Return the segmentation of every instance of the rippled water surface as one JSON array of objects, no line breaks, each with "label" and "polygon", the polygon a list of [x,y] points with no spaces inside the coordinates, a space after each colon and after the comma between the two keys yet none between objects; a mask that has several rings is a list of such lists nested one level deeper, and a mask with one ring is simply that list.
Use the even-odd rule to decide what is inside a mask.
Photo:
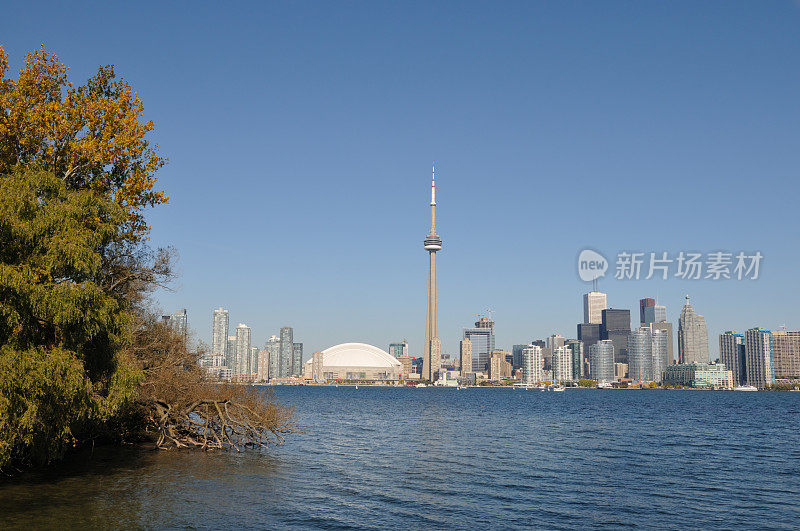
[{"label": "rippled water surface", "polygon": [[569,528],[635,526],[655,528],[759,527],[797,529],[800,525],[800,393],[764,393],[570,390],[563,393],[498,389],[407,389],[328,387],[285,387],[274,390],[279,400],[294,405],[305,432],[291,436],[286,444],[263,453],[223,454],[101,449],[45,473],[33,473],[0,485],[0,528],[46,527],[345,528],[509,528],[528,527]]}]

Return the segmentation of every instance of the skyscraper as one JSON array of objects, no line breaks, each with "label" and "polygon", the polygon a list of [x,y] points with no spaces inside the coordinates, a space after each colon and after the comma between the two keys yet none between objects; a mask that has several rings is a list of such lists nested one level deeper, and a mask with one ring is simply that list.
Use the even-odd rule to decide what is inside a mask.
[{"label": "skyscraper", "polygon": [[494,322],[486,317],[480,316],[474,328],[465,328],[463,332],[464,339],[470,339],[472,344],[472,372],[482,372],[487,371],[490,352],[495,349]]},{"label": "skyscraper", "polygon": [[573,379],[579,379],[583,377],[584,373],[584,364],[585,360],[584,351],[584,345],[582,341],[578,340],[567,340],[564,346],[570,350],[572,359],[572,375]]},{"label": "skyscraper", "polygon": [[286,377],[291,376],[293,368],[294,345],[293,340],[293,328],[286,326],[280,328],[279,335],[280,333],[280,358],[278,372],[278,377]]},{"label": "skyscraper", "polygon": [[744,335],[731,331],[727,331],[719,336],[720,360],[726,368],[732,372],[733,387],[745,385],[747,380]]},{"label": "skyscraper", "polygon": [[303,343],[293,343],[292,360],[292,376],[302,376],[303,372],[302,362],[303,354]]},{"label": "skyscraper", "polygon": [[247,370],[247,374],[253,374],[258,372],[258,363],[259,351],[258,347],[252,346],[251,345],[248,359]]},{"label": "skyscraper", "polygon": [[468,372],[474,372],[472,369],[472,341],[468,338],[463,338],[460,343],[460,370],[462,375]]},{"label": "skyscraper", "polygon": [[226,364],[227,368],[231,370],[231,374],[237,374],[237,368],[236,355],[237,349],[236,336],[228,336],[226,344],[226,352],[225,356]]},{"label": "skyscraper", "polygon": [[[437,378],[439,372],[441,348],[438,339],[438,323],[436,277],[436,253],[442,249],[442,239],[436,234],[435,215],[436,204],[435,199],[435,165],[432,172],[431,201],[430,205],[431,215],[431,226],[430,231],[424,242],[424,247],[429,253],[429,268],[426,327],[424,344],[423,367],[422,377],[432,382]],[[435,339],[437,349],[432,347]]]},{"label": "skyscraper", "polygon": [[650,328],[645,326],[641,326],[630,333],[628,344],[628,364],[629,378],[635,381],[644,382],[653,380],[652,369],[652,334]]},{"label": "skyscraper", "polygon": [[669,365],[669,342],[668,333],[665,329],[651,328],[652,342],[652,380],[656,382],[661,382],[663,378],[663,372]]},{"label": "skyscraper", "polygon": [[553,370],[552,360],[555,349],[564,346],[566,339],[559,334],[553,334],[546,339],[546,347],[543,351],[544,365],[545,370]]},{"label": "skyscraper", "polygon": [[281,342],[278,336],[273,335],[266,341],[265,350],[268,352],[269,364],[268,374],[270,379],[280,376],[281,361],[280,360]]},{"label": "skyscraper", "polygon": [[648,325],[653,332],[659,331],[663,331],[666,341],[666,351],[664,354],[663,370],[669,365],[674,363],[674,359],[673,324],[669,322],[664,321],[662,322],[653,322]]},{"label": "skyscraper", "polygon": [[572,349],[563,345],[553,348],[551,362],[552,366],[553,380],[560,382],[567,382],[573,380],[572,367]]},{"label": "skyscraper", "polygon": [[708,336],[706,323],[703,316],[695,313],[692,306],[689,303],[689,296],[685,295],[686,302],[682,310],[679,320],[678,335],[679,363],[687,364],[694,363],[709,363],[708,346]]},{"label": "skyscraper", "polygon": [[168,316],[163,316],[163,318],[167,323],[171,327],[183,337],[184,341],[186,341],[188,337],[188,321],[186,309],[181,309]]},{"label": "skyscraper", "polygon": [[775,382],[773,337],[772,332],[761,328],[755,328],[745,331],[745,345],[747,384],[762,389]]},{"label": "skyscraper", "polygon": [[646,319],[645,314],[646,308],[653,308],[655,305],[655,299],[651,298],[644,298],[640,300],[640,323],[649,323]]},{"label": "skyscraper", "polygon": [[602,310],[602,320],[600,328],[600,337],[604,340],[611,340],[614,345],[614,363],[628,363],[628,337],[631,331],[630,310],[624,309],[615,309],[609,308]]},{"label": "skyscraper", "polygon": [[525,384],[531,385],[543,380],[543,359],[541,346],[536,345],[529,345],[524,348],[522,353],[523,359],[523,380]]},{"label": "skyscraper", "polygon": [[247,325],[240,323],[236,328],[236,334],[235,338],[236,346],[236,353],[235,358],[236,370],[233,374],[249,374],[250,368],[248,362],[250,356],[251,342],[251,330]]},{"label": "skyscraper", "polygon": [[615,348],[612,340],[600,340],[589,348],[590,368],[590,372],[591,378],[601,383],[614,381],[614,354]]},{"label": "skyscraper", "polygon": [[588,293],[584,294],[583,298],[584,314],[584,324],[600,324],[602,317],[601,311],[607,307],[607,294],[600,292],[593,291]]},{"label": "skyscraper", "polygon": [[[213,311],[212,332],[212,354],[218,356],[226,356],[227,352],[227,343],[229,324],[229,312],[221,307]],[[227,368],[231,368],[229,364]]]},{"label": "skyscraper", "polygon": [[600,324],[590,324],[582,323],[577,325],[577,339],[583,342],[585,351],[588,353],[589,347],[597,342],[600,338]]},{"label": "skyscraper", "polygon": [[512,346],[512,364],[514,368],[522,368],[522,351],[529,345],[518,344]]},{"label": "skyscraper", "polygon": [[257,381],[268,381],[270,377],[269,375],[270,359],[269,350],[259,350],[257,360],[258,360],[257,371]]},{"label": "skyscraper", "polygon": [[773,340],[775,379],[796,379],[800,378],[800,331],[777,330],[772,332]]}]

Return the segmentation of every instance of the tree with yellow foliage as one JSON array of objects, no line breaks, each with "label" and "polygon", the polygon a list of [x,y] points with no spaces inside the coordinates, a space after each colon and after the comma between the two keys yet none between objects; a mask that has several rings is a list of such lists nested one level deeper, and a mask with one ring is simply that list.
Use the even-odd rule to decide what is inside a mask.
[{"label": "tree with yellow foliage", "polygon": [[0,45],[0,174],[38,170],[50,172],[63,181],[68,190],[92,190],[109,198],[122,207],[126,217],[124,227],[127,237],[136,240],[146,237],[148,229],[142,213],[143,208],[168,202],[164,192],[155,189],[155,172],[166,162],[158,153],[158,147],[145,138],[154,128],[153,122],[143,120],[143,104],[126,80],[116,78],[113,65],[102,66],[84,85],[76,87],[67,79],[68,68],[53,54],[48,54],[43,47],[26,55],[24,65],[15,81],[6,77],[9,66],[7,54]]},{"label": "tree with yellow foliage", "polygon": [[8,59],[0,46],[0,472],[57,460],[71,448],[93,440],[120,441],[150,434],[159,448],[189,447],[206,449],[263,446],[283,439],[293,428],[291,411],[242,386],[223,386],[207,381],[195,354],[188,352],[184,339],[154,318],[147,309],[147,294],[171,275],[168,250],[151,251],[146,244],[148,230],[142,210],[168,201],[156,187],[155,171],[165,163],[145,137],[155,126],[142,120],[142,103],[126,82],[115,80],[113,66],[102,67],[87,83],[75,89],[67,79],[67,68],[42,48],[28,55],[17,80],[7,79]]}]

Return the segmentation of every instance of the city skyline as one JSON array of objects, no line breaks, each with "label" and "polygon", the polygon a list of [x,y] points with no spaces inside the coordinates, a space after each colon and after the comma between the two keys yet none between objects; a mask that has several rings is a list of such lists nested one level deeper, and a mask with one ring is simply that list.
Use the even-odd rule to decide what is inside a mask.
[{"label": "city skyline", "polygon": [[[713,358],[716,335],[730,329],[800,327],[791,321],[800,290],[794,271],[800,252],[776,227],[793,226],[798,139],[800,72],[784,67],[786,59],[800,54],[796,31],[800,10],[793,2],[766,4],[756,11],[746,2],[629,5],[623,10],[590,3],[500,5],[475,20],[444,5],[315,6],[314,15],[277,4],[230,11],[230,24],[219,27],[213,9],[163,4],[148,15],[130,5],[50,6],[51,17],[41,19],[28,4],[9,4],[3,33],[12,71],[19,69],[23,53],[44,44],[70,65],[73,79],[85,79],[101,64],[115,64],[118,74],[135,80],[147,117],[157,118],[153,139],[171,160],[158,174],[171,203],[147,213],[152,245],[173,245],[180,255],[174,291],[155,294],[165,312],[186,307],[198,335],[209,343],[210,308],[228,307],[232,322],[250,324],[256,344],[263,345],[271,331],[287,323],[304,332],[308,352],[356,338],[377,346],[407,336],[411,351],[421,355],[424,338],[419,309],[425,302],[425,260],[418,247],[428,208],[419,201],[428,186],[425,169],[436,159],[445,203],[440,223],[449,243],[438,264],[439,333],[446,353],[457,353],[461,330],[489,307],[495,311],[497,343],[511,346],[556,332],[571,336],[588,286],[578,280],[573,264],[579,250],[590,246],[610,257],[618,251],[747,250],[765,255],[758,281],[615,280],[609,273],[597,283],[612,306],[637,312],[639,298],[652,297],[668,307],[668,320],[675,324],[686,292],[706,319]],[[754,183],[772,193],[769,218],[728,215]],[[136,32],[88,24],[99,17],[139,28]],[[664,229],[641,222],[640,208],[657,214]],[[226,110],[205,114],[196,110],[224,100]],[[119,37],[146,30],[153,38],[142,41]],[[565,217],[564,206],[582,204]],[[203,37],[193,28],[215,28]]]}]

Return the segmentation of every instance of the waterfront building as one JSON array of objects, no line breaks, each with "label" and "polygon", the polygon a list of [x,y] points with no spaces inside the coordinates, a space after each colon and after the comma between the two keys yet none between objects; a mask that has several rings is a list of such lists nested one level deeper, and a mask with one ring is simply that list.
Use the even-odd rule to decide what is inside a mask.
[{"label": "waterfront building", "polygon": [[250,367],[248,367],[248,359],[250,354],[251,344],[251,329],[246,325],[241,323],[236,327],[235,346],[236,344],[235,365],[234,375],[250,374]]},{"label": "waterfront building", "polygon": [[303,343],[299,343],[295,342],[292,348],[292,376],[301,376],[303,369],[302,363],[303,353]]},{"label": "waterfront building", "polygon": [[268,352],[269,366],[268,374],[270,379],[280,377],[280,369],[281,365],[280,356],[281,350],[280,348],[281,344],[279,336],[271,335],[265,344],[265,350]]},{"label": "waterfront building", "polygon": [[652,380],[656,382],[661,382],[663,377],[663,372],[669,364],[668,359],[668,351],[669,339],[666,331],[658,328],[654,329],[650,328],[652,340]]},{"label": "waterfront building", "polygon": [[389,343],[389,354],[396,357],[408,355],[408,342],[405,338],[401,342],[393,343]]},{"label": "waterfront building", "polygon": [[608,308],[601,311],[600,338],[604,340],[611,340],[614,345],[614,361],[617,363],[628,363],[628,338],[631,331],[630,310],[624,309],[616,309]]},{"label": "waterfront building", "polygon": [[475,322],[474,328],[465,328],[463,331],[463,338],[471,340],[472,348],[472,372],[482,372],[486,371],[488,364],[490,351],[495,350],[494,322],[483,316],[479,316],[479,320]]},{"label": "waterfront building", "polygon": [[440,366],[441,344],[438,337],[437,285],[436,280],[436,253],[442,249],[442,241],[436,232],[435,167],[432,165],[432,176],[430,209],[431,219],[430,231],[424,241],[424,248],[429,254],[429,267],[426,326],[424,343],[423,366],[422,378],[432,382],[437,379]]},{"label": "waterfront building", "polygon": [[324,381],[323,376],[324,361],[324,356],[322,351],[316,351],[312,354],[311,363],[311,368],[310,379],[316,382]]},{"label": "waterfront building", "polygon": [[414,358],[410,356],[406,355],[395,356],[396,358],[401,364],[401,379],[408,379],[410,374],[413,372],[412,365]]},{"label": "waterfront building", "polygon": [[257,362],[256,380],[259,382],[265,382],[269,380],[269,370],[270,366],[269,351],[265,349],[258,351]]},{"label": "waterfront building", "polygon": [[669,322],[664,321],[660,322],[654,322],[647,324],[654,333],[661,330],[666,338],[666,350],[664,353],[664,359],[661,366],[665,367],[675,362],[674,358],[673,325]]},{"label": "waterfront building", "polygon": [[602,310],[607,309],[607,294],[600,292],[592,291],[583,295],[584,324],[600,324],[602,321]]},{"label": "waterfront building", "polygon": [[652,334],[649,327],[641,326],[630,333],[628,344],[628,363],[629,379],[641,382],[648,382],[653,380],[652,361]]},{"label": "waterfront building", "polygon": [[530,344],[523,351],[523,375],[524,383],[530,385],[534,384],[543,380],[543,373],[544,363],[541,346]]},{"label": "waterfront building", "polygon": [[690,364],[677,364],[667,367],[664,372],[664,383],[669,384],[700,388],[729,389],[733,387],[733,378],[732,371],[728,370],[723,363],[692,363]]},{"label": "waterfront building", "polygon": [[600,324],[590,324],[582,323],[577,325],[577,339],[583,342],[584,348],[587,353],[589,348],[600,340]]},{"label": "waterfront building", "polygon": [[773,335],[771,331],[760,328],[755,328],[745,331],[745,360],[747,379],[747,384],[762,389],[776,382],[775,381]]},{"label": "waterfront building", "polygon": [[708,363],[709,359],[708,350],[708,336],[706,323],[703,316],[695,313],[693,308],[689,302],[689,296],[685,295],[686,302],[683,308],[679,319],[678,336],[679,363],[685,364],[696,363]]},{"label": "waterfront building", "polygon": [[558,382],[568,382],[573,380],[572,365],[572,350],[565,346],[554,347],[552,353],[552,357],[551,361],[552,365],[553,379]]},{"label": "waterfront building", "polygon": [[571,353],[572,367],[572,377],[577,380],[584,376],[584,369],[585,359],[583,342],[579,340],[567,340],[564,346],[569,349]]},{"label": "waterfront building", "polygon": [[747,378],[746,367],[746,357],[745,350],[744,335],[731,331],[727,331],[719,336],[720,361],[732,372],[732,385],[735,387],[746,385]]},{"label": "waterfront building", "polygon": [[559,348],[564,346],[566,339],[559,334],[551,334],[546,340],[546,347],[543,351],[543,353],[545,364],[545,369],[552,369],[552,359],[555,349]]},{"label": "waterfront building", "polygon": [[377,347],[362,343],[345,343],[331,347],[318,354],[316,364],[313,356],[304,365],[303,375],[306,380],[323,379],[329,381],[341,380],[354,381],[369,381],[386,382],[399,381],[401,377],[402,365],[398,359]]},{"label": "waterfront building", "polygon": [[474,372],[472,366],[472,343],[470,339],[466,338],[460,341],[460,370],[462,374],[469,372]]},{"label": "waterfront building", "polygon": [[237,366],[236,357],[237,348],[236,335],[232,336],[228,336],[226,347],[226,354],[225,359],[227,368],[231,369],[233,375],[238,374],[237,370]]},{"label": "waterfront building", "polygon": [[600,340],[589,348],[590,370],[591,378],[600,382],[611,382],[615,380],[614,363],[614,343],[610,340]]},{"label": "waterfront building", "polygon": [[800,379],[800,331],[777,330],[772,332],[774,357],[775,379],[790,380],[795,380]]},{"label": "waterfront building", "polygon": [[229,312],[221,307],[213,311],[212,330],[212,346],[211,351],[213,355],[227,357],[227,342],[229,330]]},{"label": "waterfront building", "polygon": [[617,380],[622,380],[628,376],[628,364],[624,363],[614,363],[614,378]]},{"label": "waterfront building", "polygon": [[258,347],[252,346],[250,348],[250,354],[248,360],[248,367],[247,374],[257,373],[258,369],[258,355],[259,351]]},{"label": "waterfront building", "polygon": [[528,345],[521,344],[517,344],[512,346],[512,364],[515,369],[523,367],[522,356],[522,352]]},{"label": "waterfront building", "polygon": [[293,369],[294,348],[293,335],[293,327],[285,326],[280,328],[279,332],[280,342],[280,358],[278,371],[278,377],[288,377],[292,375]]}]

